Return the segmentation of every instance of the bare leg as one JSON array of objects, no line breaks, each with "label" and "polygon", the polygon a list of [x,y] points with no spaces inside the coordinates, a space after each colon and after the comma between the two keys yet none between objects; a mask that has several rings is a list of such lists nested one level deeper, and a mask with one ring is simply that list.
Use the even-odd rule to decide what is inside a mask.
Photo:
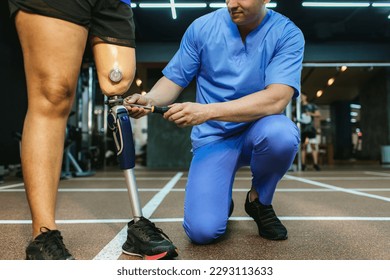
[{"label": "bare leg", "polygon": [[302,143],[301,154],[301,164],[304,165],[305,165],[306,159],[306,151],[307,147],[306,143]]},{"label": "bare leg", "polygon": [[57,191],[61,168],[66,123],[73,101],[78,76],[88,32],[86,28],[65,21],[19,11],[16,17],[16,26],[23,51],[28,93],[28,109],[24,124],[22,143],[22,165],[26,191],[32,217],[33,237],[37,236],[43,226],[52,229],[56,229],[55,220],[55,214]]},{"label": "bare leg", "polygon": [[311,144],[312,151],[313,163],[316,165],[318,165],[318,152],[317,148],[315,144]]}]

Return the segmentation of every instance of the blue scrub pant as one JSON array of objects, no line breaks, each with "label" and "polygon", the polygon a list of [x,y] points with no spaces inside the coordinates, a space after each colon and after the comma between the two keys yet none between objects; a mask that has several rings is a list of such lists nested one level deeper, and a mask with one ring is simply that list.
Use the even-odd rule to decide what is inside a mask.
[{"label": "blue scrub pant", "polygon": [[297,152],[300,139],[300,134],[296,125],[283,114],[263,117],[255,122],[243,132],[238,135],[204,145],[194,150],[186,188],[183,226],[186,233],[193,243],[204,244],[210,243],[225,233],[232,196],[232,188],[236,171],[243,166],[250,166],[252,174],[252,186],[257,190],[260,202],[265,205],[271,204],[277,183],[278,183],[291,166]]}]

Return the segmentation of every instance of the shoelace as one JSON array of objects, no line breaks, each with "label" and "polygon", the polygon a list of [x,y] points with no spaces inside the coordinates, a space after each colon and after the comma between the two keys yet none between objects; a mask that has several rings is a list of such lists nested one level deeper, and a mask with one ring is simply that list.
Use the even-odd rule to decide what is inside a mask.
[{"label": "shoelace", "polygon": [[141,218],[142,225],[139,225],[139,228],[143,230],[146,234],[148,236],[152,239],[153,237],[160,240],[164,238],[161,237],[162,234],[167,240],[171,241],[169,237],[159,228],[155,226],[155,224],[144,218]]},{"label": "shoelace", "polygon": [[[70,256],[69,252],[64,245],[62,236],[60,235],[58,231],[54,231],[49,229],[45,227],[43,227],[39,230],[45,235],[45,240],[43,244],[43,245],[47,251],[47,253],[55,258],[66,256]],[[47,230],[45,231],[41,230],[43,229]]]},{"label": "shoelace", "polygon": [[254,205],[260,217],[259,216],[259,220],[264,228],[274,224],[280,224],[280,221],[276,215],[276,214],[272,206],[268,206],[260,205],[260,203],[257,203]]}]

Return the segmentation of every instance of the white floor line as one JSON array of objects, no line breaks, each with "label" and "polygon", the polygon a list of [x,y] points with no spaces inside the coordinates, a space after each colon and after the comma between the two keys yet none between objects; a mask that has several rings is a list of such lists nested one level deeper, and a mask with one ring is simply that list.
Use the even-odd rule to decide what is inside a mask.
[{"label": "white floor line", "polygon": [[[94,260],[117,260],[122,253],[122,249],[121,248],[127,236],[127,224],[114,238],[114,239],[109,242],[94,258]],[[144,217],[149,218],[164,199],[165,197],[180,179],[184,173],[179,172],[147,203],[142,209],[142,213]]]},{"label": "white floor line", "polygon": [[[286,221],[390,221],[390,217],[362,217],[356,216],[279,216],[278,219]],[[77,220],[56,220],[56,224],[103,224],[122,223],[126,223],[130,220],[126,219],[81,219]],[[15,225],[30,224],[33,222],[30,220],[0,220],[0,224],[5,225]],[[104,258],[98,258],[98,256],[103,253],[101,251],[94,259],[109,259],[118,258],[121,253],[120,249],[124,241],[124,239],[119,242],[114,244],[116,246],[118,245],[120,247],[114,249],[119,249],[114,255],[110,256],[106,254]],[[156,218],[154,219],[149,219],[153,222],[159,223],[163,223],[182,222],[184,218]],[[229,220],[236,221],[248,221],[253,219],[249,217],[242,217],[234,216],[229,218]],[[110,252],[114,252],[116,250],[110,249],[109,253]]]},{"label": "white floor line", "polygon": [[[336,181],[371,181],[376,180],[381,181],[385,180],[390,180],[390,177],[384,177],[386,176],[378,177],[372,177],[364,176],[366,177],[361,176],[357,177],[357,176],[353,177],[303,177],[306,179],[317,180]],[[287,178],[286,178],[285,181],[292,180]]]},{"label": "white floor line", "polygon": [[309,184],[318,186],[338,191],[343,192],[344,192],[360,196],[372,198],[384,201],[390,202],[390,198],[385,197],[371,194],[354,190],[338,187],[331,185],[318,182],[315,181],[302,178],[289,175],[285,175],[285,177]]},{"label": "white floor line", "polygon": [[[390,180],[390,174],[386,173],[374,172],[366,171],[365,174],[370,175],[376,175],[380,177],[370,177],[366,176],[366,177],[361,176],[357,177],[305,177],[305,179],[312,180],[342,181],[356,180],[359,181],[372,181],[376,180],[380,181],[382,180],[387,181],[385,180]],[[72,178],[64,180],[60,182],[84,181],[125,181],[125,179],[121,177],[89,177],[87,178]],[[169,177],[144,177],[138,178],[137,176],[137,181],[156,181],[167,180],[172,179]],[[1,185],[0,190],[13,188],[20,187],[24,186],[24,183],[17,183],[9,185]],[[249,181],[253,179],[249,177],[236,177],[235,180],[240,181]],[[285,176],[282,180],[286,181],[293,180]],[[188,178],[182,176],[180,180],[185,180]]]},{"label": "white floor line", "polygon": [[[127,188],[62,188],[57,191],[60,192],[66,192],[68,193],[77,192],[127,192]],[[338,190],[333,189],[315,188],[277,188],[275,192],[341,192]],[[369,192],[390,192],[390,188],[350,188],[349,190]],[[141,188],[137,190],[140,192],[159,192],[162,188]],[[7,189],[1,190],[0,188],[0,193],[5,192],[12,193],[21,192],[25,192],[25,189]],[[246,192],[249,190],[246,188],[234,188],[232,192]],[[175,188],[170,191],[173,192],[183,192],[186,190],[183,188]]]},{"label": "white floor line", "polygon": [[[387,173],[377,173],[378,177],[360,176],[352,176],[344,177],[340,176],[334,177],[306,177],[304,177],[308,179],[327,180],[390,180],[390,174],[384,175]],[[89,177],[85,178],[72,178],[64,181],[64,182],[69,181],[124,181],[124,178],[118,177]],[[137,177],[137,181],[148,181],[169,180],[171,177]],[[237,176],[239,177],[235,177],[235,180],[240,181],[248,181],[252,180],[252,176],[243,177]],[[181,180],[187,180],[187,177],[182,177]]]},{"label": "white floor line", "polygon": [[12,188],[21,187],[19,186],[24,186],[24,183],[18,183],[16,184],[8,185],[0,187],[0,190],[8,189]]},{"label": "white floor line", "polygon": [[[279,216],[277,217],[281,220],[288,221],[390,221],[390,217],[361,217],[357,216],[354,217],[330,216]],[[153,222],[163,223],[164,222],[182,222],[184,218],[155,218],[157,219],[152,219]],[[241,221],[254,220],[250,217],[230,217],[229,220],[236,221]]]},{"label": "white floor line", "polygon": [[390,177],[390,174],[389,173],[379,172],[365,171],[364,174],[373,175],[377,175],[381,176]]},{"label": "white floor line", "polygon": [[[117,176],[119,177],[93,177],[75,178],[71,178],[67,180],[69,181],[125,181],[125,177],[121,177]],[[146,181],[163,180],[167,180],[167,181],[171,179],[171,177],[137,177],[136,180],[139,181]]]}]

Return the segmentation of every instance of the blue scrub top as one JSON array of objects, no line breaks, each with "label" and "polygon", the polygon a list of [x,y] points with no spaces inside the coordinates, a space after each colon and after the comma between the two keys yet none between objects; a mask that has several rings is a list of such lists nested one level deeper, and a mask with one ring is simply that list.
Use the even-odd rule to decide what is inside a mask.
[{"label": "blue scrub top", "polygon": [[131,0],[120,0],[120,1],[129,5],[131,4]]},{"label": "blue scrub top", "polygon": [[[179,49],[175,55],[163,71],[164,76],[180,86],[186,88],[196,75],[197,86],[196,97],[197,102],[204,104],[234,100],[264,89],[271,84],[285,84],[291,86],[295,91],[294,97],[298,96],[300,89],[301,72],[304,48],[304,38],[300,29],[286,17],[272,10],[268,10],[266,15],[261,24],[246,37],[245,44],[242,40],[237,26],[231,19],[227,9],[223,8],[199,18],[192,23],[184,35]],[[203,145],[238,133],[250,125],[250,122],[239,123],[216,121],[209,121],[193,127],[191,138],[194,149]]]}]

